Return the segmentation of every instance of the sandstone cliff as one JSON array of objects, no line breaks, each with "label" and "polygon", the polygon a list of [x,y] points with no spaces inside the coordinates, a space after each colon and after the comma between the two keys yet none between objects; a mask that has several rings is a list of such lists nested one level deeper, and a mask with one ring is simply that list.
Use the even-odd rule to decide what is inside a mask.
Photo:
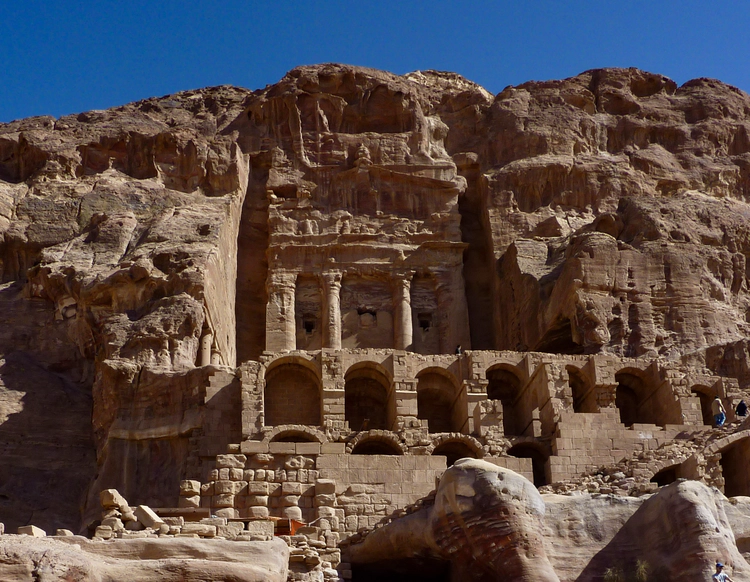
[{"label": "sandstone cliff", "polygon": [[[181,478],[206,478],[206,460],[242,440],[240,364],[255,365],[266,351],[362,347],[406,349],[425,354],[452,354],[455,348],[661,358],[739,381],[741,389],[750,383],[747,258],[750,254],[750,96],[717,81],[699,78],[680,87],[665,77],[632,69],[597,69],[570,79],[510,87],[496,96],[455,74],[427,71],[401,76],[338,64],[296,68],[276,84],[255,92],[220,86],[57,119],[33,118],[0,125],[0,508],[0,517],[9,525],[76,526],[92,522],[99,490],[115,486],[134,502],[176,506]],[[375,288],[390,298],[390,275],[410,274],[416,315],[413,335],[409,318],[393,310],[384,336],[371,324],[381,306]],[[346,264],[353,282],[337,297],[344,317],[330,319],[330,301],[308,300],[305,276]],[[290,319],[285,266],[304,265],[298,288],[304,312]]]}]

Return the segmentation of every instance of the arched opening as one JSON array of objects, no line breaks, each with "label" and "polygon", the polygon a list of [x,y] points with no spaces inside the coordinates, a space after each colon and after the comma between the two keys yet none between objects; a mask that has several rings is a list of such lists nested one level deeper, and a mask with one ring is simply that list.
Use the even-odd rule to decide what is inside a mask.
[{"label": "arched opening", "polygon": [[696,385],[691,388],[691,392],[694,396],[699,397],[702,416],[702,421],[704,425],[713,426],[713,416],[711,406],[714,396],[711,395],[711,390],[705,386]]},{"label": "arched opening", "polygon": [[465,443],[458,441],[449,441],[441,444],[434,449],[432,455],[437,456],[445,456],[447,468],[451,466],[458,460],[462,458],[478,458],[478,457],[475,451]]},{"label": "arched opening", "polygon": [[267,372],[264,396],[264,402],[265,426],[273,426],[286,424],[321,425],[320,389],[318,379],[313,371],[299,364],[290,363],[278,365]]},{"label": "arched opening", "polygon": [[366,455],[402,455],[402,450],[393,443],[386,440],[372,439],[367,439],[358,443],[352,450],[351,454]]},{"label": "arched opening", "polygon": [[532,462],[533,483],[536,487],[540,487],[549,483],[547,475],[547,466],[548,456],[541,451],[534,445],[525,443],[521,443],[512,447],[507,451],[509,455],[519,458],[530,458]]},{"label": "arched opening", "polygon": [[436,372],[424,372],[418,375],[417,395],[418,415],[419,419],[427,420],[429,433],[454,432],[453,412],[455,388],[450,379]]},{"label": "arched opening", "polygon": [[616,375],[617,384],[615,403],[620,412],[620,422],[627,426],[631,426],[635,423],[648,423],[652,421],[642,414],[641,405],[641,401],[644,391],[644,382],[640,377],[628,372],[621,372]]},{"label": "arched opening", "polygon": [[720,463],[724,480],[724,493],[727,497],[742,496],[750,496],[750,438],[743,438],[721,451],[721,458]]},{"label": "arched opening", "polygon": [[655,483],[660,487],[667,485],[676,481],[678,477],[678,465],[674,465],[663,469],[654,475],[649,481]]},{"label": "arched opening", "polygon": [[620,412],[620,422],[627,426],[632,426],[637,420],[637,410],[638,406],[637,397],[635,391],[628,387],[621,384],[618,384],[616,391],[616,397],[615,402],[616,406]]},{"label": "arched opening", "polygon": [[488,386],[487,390],[489,399],[501,401],[503,411],[503,426],[505,436],[521,436],[530,422],[530,418],[526,418],[520,414],[522,412],[517,404],[521,389],[521,382],[517,375],[506,368],[492,368],[487,372]]},{"label": "arched opening", "polygon": [[598,412],[598,407],[595,396],[590,384],[580,370],[573,366],[568,366],[566,369],[568,373],[569,383],[572,392],[574,413],[591,413]]},{"label": "arched opening", "polygon": [[381,372],[373,368],[363,367],[347,373],[345,380],[345,418],[349,423],[350,429],[356,431],[375,429],[388,430],[388,393],[389,381]]}]

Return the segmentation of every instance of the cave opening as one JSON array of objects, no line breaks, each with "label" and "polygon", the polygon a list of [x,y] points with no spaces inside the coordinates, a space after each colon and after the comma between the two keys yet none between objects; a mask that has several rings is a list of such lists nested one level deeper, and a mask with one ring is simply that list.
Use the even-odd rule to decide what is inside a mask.
[{"label": "cave opening", "polygon": [[390,582],[451,582],[451,567],[450,562],[432,558],[417,557],[413,558],[393,560],[364,564],[352,564],[352,582],[381,582],[386,580]]}]

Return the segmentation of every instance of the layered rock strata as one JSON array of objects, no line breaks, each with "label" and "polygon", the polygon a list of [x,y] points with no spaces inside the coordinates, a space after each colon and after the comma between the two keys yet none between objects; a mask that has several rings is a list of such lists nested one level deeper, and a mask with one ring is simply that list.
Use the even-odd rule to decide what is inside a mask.
[{"label": "layered rock strata", "polygon": [[[743,427],[724,437],[712,436],[710,401],[718,396],[730,412],[748,394],[748,192],[750,96],[717,81],[699,78],[679,87],[663,76],[632,69],[591,70],[571,79],[509,87],[495,97],[456,74],[427,71],[401,76],[338,64],[296,68],[276,84],[255,92],[229,87],[199,90],[63,118],[31,118],[0,125],[0,462],[0,518],[12,528],[33,523],[46,529],[100,527],[99,491],[115,487],[136,505],[206,509],[227,520],[273,517],[320,521],[326,548],[425,496],[444,467],[460,457],[482,458],[527,475],[537,486],[567,480],[566,487],[644,493],[684,476],[718,487],[731,497],[750,493],[748,433]],[[188,493],[179,488],[185,479],[197,483]]]}]

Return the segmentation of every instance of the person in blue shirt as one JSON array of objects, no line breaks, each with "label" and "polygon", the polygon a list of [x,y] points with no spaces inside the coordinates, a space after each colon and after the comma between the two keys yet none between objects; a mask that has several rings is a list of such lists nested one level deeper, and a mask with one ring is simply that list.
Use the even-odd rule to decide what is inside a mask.
[{"label": "person in blue shirt", "polygon": [[716,562],[716,573],[712,576],[712,580],[718,582],[733,582],[731,578],[727,574],[723,572],[724,565],[720,562]]}]

